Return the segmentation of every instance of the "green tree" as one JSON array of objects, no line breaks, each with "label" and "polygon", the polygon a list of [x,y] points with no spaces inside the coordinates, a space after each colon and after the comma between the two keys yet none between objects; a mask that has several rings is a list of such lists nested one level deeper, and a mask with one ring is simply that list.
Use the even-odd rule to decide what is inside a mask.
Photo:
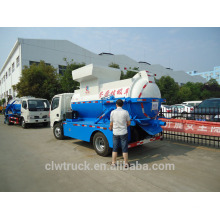
[{"label": "green tree", "polygon": [[2,106],[2,100],[0,100],[0,106]]},{"label": "green tree", "polygon": [[191,92],[191,94],[188,98],[187,100],[183,100],[186,101],[197,101],[201,100],[201,92],[204,85],[203,83],[198,83],[200,82],[195,83],[191,82],[188,82],[183,86],[189,88]]},{"label": "green tree", "polygon": [[18,97],[27,96],[32,96],[46,99],[51,100],[54,95],[59,93],[61,91],[60,89],[60,85],[58,75],[55,68],[53,66],[47,65],[46,65],[44,61],[40,61],[39,65],[33,63],[30,67],[26,66],[24,68],[21,75],[20,82],[14,86],[12,88],[18,92]]},{"label": "green tree", "polygon": [[185,101],[190,100],[190,98],[192,94],[192,93],[189,87],[185,86],[184,86],[180,87],[180,88],[177,94],[177,103],[181,103]]},{"label": "green tree", "polygon": [[210,92],[204,92],[205,96],[206,98],[209,93],[209,96],[208,98],[214,97],[216,98],[220,98],[220,86],[215,79],[211,79],[206,83],[204,85],[203,90],[206,90]]},{"label": "green tree", "polygon": [[113,68],[120,69],[120,66],[117,64],[112,62],[112,64],[111,62],[108,66]]},{"label": "green tree", "polygon": [[68,59],[64,58],[64,61],[66,61],[66,70],[64,72],[63,76],[60,76],[60,80],[62,92],[75,92],[73,91],[79,88],[79,84],[78,82],[73,80],[72,75],[72,71],[81,67],[85,66],[85,63],[76,63],[71,60],[71,63],[66,60]]},{"label": "green tree", "polygon": [[[111,62],[108,66],[113,68],[120,69],[120,66],[119,65],[112,62],[112,64]],[[120,80],[125,79],[125,75],[123,71],[121,69],[121,73]]]},{"label": "green tree", "polygon": [[162,76],[157,82],[157,84],[159,88],[161,93],[161,97],[166,99],[167,100],[167,104],[171,105],[172,104],[176,104],[178,100],[178,99],[177,95],[179,90],[179,86],[178,83],[175,82],[174,79],[169,76]]},{"label": "green tree", "polygon": [[4,97],[2,100],[2,101],[3,106],[6,102],[6,99]]},{"label": "green tree", "polygon": [[201,93],[201,99],[204,100],[212,97],[212,95],[211,91],[204,89]]},{"label": "green tree", "polygon": [[207,83],[207,85],[215,87],[219,87],[218,82],[217,83],[216,79],[211,78]]},{"label": "green tree", "polygon": [[[127,70],[126,74],[122,74],[124,75],[120,78],[122,79],[126,79],[131,78],[138,73],[136,71],[138,71],[139,69],[139,67],[135,67],[132,69],[130,66],[129,70]],[[134,70],[135,70],[135,71],[131,71]]]}]

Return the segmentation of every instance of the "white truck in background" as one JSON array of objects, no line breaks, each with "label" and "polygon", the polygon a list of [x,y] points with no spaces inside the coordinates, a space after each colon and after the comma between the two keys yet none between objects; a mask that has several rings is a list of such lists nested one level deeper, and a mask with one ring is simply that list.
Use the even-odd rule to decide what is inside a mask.
[{"label": "white truck in background", "polygon": [[50,109],[50,105],[47,99],[38,98],[32,97],[22,97],[20,98],[16,98],[10,101],[7,106],[5,110],[5,119],[4,123],[9,125],[14,124],[18,124],[25,128],[29,125],[32,124],[43,124],[43,126],[47,127],[50,121],[49,111]]}]

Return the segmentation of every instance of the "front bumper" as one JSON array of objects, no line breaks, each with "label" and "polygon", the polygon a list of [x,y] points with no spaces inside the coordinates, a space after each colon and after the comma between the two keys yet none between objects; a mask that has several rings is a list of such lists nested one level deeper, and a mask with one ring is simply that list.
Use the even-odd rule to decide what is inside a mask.
[{"label": "front bumper", "polygon": [[26,121],[24,122],[27,123],[31,123],[29,124],[34,123],[32,124],[37,123],[41,123],[50,122],[50,118],[43,118],[41,119],[29,119]]}]

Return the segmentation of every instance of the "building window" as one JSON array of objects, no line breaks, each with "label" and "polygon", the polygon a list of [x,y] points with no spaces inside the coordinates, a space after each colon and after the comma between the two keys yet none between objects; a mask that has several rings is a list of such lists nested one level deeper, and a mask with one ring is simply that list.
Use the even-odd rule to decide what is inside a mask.
[{"label": "building window", "polygon": [[29,64],[30,66],[34,64],[39,65],[41,63],[39,62],[33,61],[29,61]]},{"label": "building window", "polygon": [[[40,63],[41,62],[33,61],[29,61],[29,64],[30,66],[34,64],[39,65]],[[50,66],[52,64],[48,63],[45,63],[45,65]]]},{"label": "building window", "polygon": [[14,62],[12,65],[12,74],[14,72],[15,68]]},{"label": "building window", "polygon": [[7,73],[6,71],[6,73],[6,80],[8,76]]},{"label": "building window", "polygon": [[11,66],[8,71],[9,73],[9,77],[11,74]]},{"label": "building window", "polygon": [[20,62],[19,55],[16,59],[16,66],[17,68],[20,64]]},{"label": "building window", "polygon": [[63,75],[67,67],[63,65],[59,65],[59,74]]}]

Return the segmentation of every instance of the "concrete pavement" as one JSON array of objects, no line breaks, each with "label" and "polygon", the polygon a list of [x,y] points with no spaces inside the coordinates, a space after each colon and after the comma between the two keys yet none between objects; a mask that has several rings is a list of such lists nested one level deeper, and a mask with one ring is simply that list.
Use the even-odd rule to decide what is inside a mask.
[{"label": "concrete pavement", "polygon": [[[129,159],[132,164],[137,161],[142,165],[147,164],[150,168],[154,164],[158,165],[167,163],[175,165],[175,170],[91,170],[46,170],[44,165],[53,163],[60,164],[65,162],[75,164],[88,163],[92,166],[98,163],[106,165],[111,160],[111,156],[107,157],[101,157],[97,155],[90,144],[79,140],[72,139],[68,139],[60,141],[55,139],[51,129],[40,127],[25,129],[14,125],[10,126],[3,124],[3,116],[0,116],[0,191],[38,191],[136,191],[220,191],[220,174],[219,170],[220,164],[220,150],[203,147],[198,147],[181,143],[165,141],[159,141],[134,148],[129,150]],[[120,155],[119,160],[123,160]]]}]

